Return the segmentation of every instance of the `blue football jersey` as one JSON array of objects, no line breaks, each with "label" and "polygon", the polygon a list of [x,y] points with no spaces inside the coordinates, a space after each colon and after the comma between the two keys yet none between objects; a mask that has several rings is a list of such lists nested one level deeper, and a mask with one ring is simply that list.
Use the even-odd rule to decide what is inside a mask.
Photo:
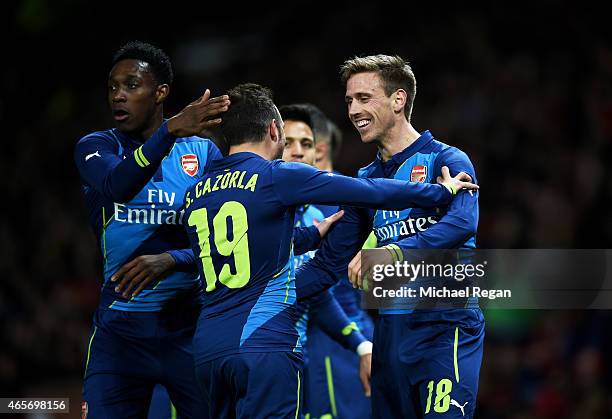
[{"label": "blue football jersey", "polygon": [[206,294],[194,342],[197,364],[225,355],[246,352],[298,351],[300,345],[295,326],[296,289],[292,256],[292,238],[296,207],[307,203],[342,204],[350,203],[366,207],[398,208],[424,200],[432,205],[450,202],[450,193],[443,186],[376,179],[356,179],[320,171],[304,164],[268,161],[253,153],[243,151],[212,162],[206,174],[186,192],[185,199],[185,212],[183,220],[194,253],[200,257],[198,268],[205,279]]},{"label": "blue football jersey", "polygon": [[[405,150],[393,156],[391,160],[384,162],[378,159],[358,172],[358,176],[364,178],[389,178],[428,183],[435,182],[436,178],[441,172],[441,167],[445,165],[455,172],[463,171],[471,175],[473,183],[477,183],[473,166],[465,154],[458,149],[435,140],[429,131],[425,131],[418,140]],[[437,224],[442,217],[448,213],[449,205],[438,207],[417,206],[397,211],[375,210],[373,214],[373,229],[379,246],[397,242],[424,232],[433,225]],[[460,242],[453,243],[449,248],[475,248],[475,233],[467,237],[462,237]],[[472,197],[471,201],[477,202],[478,191],[473,192],[462,192],[461,195],[468,194]],[[478,217],[478,206],[472,206],[473,210],[469,217]]]},{"label": "blue football jersey", "polygon": [[[185,189],[203,174],[210,160],[221,157],[217,148],[210,140],[198,137],[177,138],[156,169],[143,177],[140,190],[134,190],[135,179],[152,164],[143,145],[116,128],[89,134],[80,140],[75,149],[75,160],[81,174],[82,186],[89,211],[90,223],[96,235],[103,258],[104,279],[101,292],[100,307],[130,311],[160,311],[171,298],[187,292],[197,292],[201,287],[197,271],[186,266],[183,272],[178,259],[182,257],[181,252],[192,254],[182,226],[184,212],[182,208]],[[122,265],[140,255],[164,253],[169,252],[177,261],[177,270],[161,280],[150,284],[136,297],[126,299],[114,290],[116,283],[111,283],[110,278]],[[136,161],[131,169],[135,173],[112,179],[113,171],[128,159]],[[129,194],[116,194],[115,189],[132,190]],[[131,196],[125,202],[122,196]],[[165,123],[160,130],[165,130]]]},{"label": "blue football jersey", "polygon": [[[318,208],[312,205],[304,205],[296,208],[295,227],[307,227],[312,226],[324,220],[325,216]],[[294,254],[294,269],[298,269],[301,265],[313,257],[317,250],[310,250],[298,255]]]},{"label": "blue football jersey", "polygon": [[[298,303],[296,307],[297,317],[296,328],[299,334],[300,342],[303,347],[307,346],[309,327],[316,326],[320,328],[337,343],[353,351],[362,342],[366,340],[359,330],[357,324],[348,317],[332,292],[328,289],[327,291]],[[312,205],[303,205],[296,208],[295,223],[296,227],[310,226],[323,220],[325,216],[318,208]],[[313,257],[317,250],[311,250],[302,254],[293,256],[294,271],[298,268]]]},{"label": "blue football jersey", "polygon": [[[380,246],[388,245],[403,249],[430,249],[475,248],[475,238],[478,221],[478,191],[460,191],[452,202],[439,205],[435,205],[422,201],[398,210],[375,210],[351,207],[345,208],[345,215],[323,241],[316,257],[299,271],[298,279],[307,283],[333,283],[342,279],[348,264],[356,252],[363,244],[365,238],[372,228]],[[442,166],[448,166],[453,176],[462,171],[470,175],[473,182],[477,183],[474,167],[465,153],[456,148],[435,140],[429,131],[424,131],[419,138],[404,150],[394,155],[388,161],[384,161],[378,156],[374,162],[359,171],[358,177],[371,179],[378,178],[399,179],[426,184],[433,182],[440,175]],[[381,310],[381,313],[407,313],[411,310]]]}]

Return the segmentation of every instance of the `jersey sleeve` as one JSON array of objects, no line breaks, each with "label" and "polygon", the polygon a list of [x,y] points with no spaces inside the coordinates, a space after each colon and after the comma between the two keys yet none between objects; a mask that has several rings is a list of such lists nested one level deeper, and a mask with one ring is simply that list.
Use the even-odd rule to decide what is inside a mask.
[{"label": "jersey sleeve", "polygon": [[274,185],[279,198],[284,205],[315,204],[325,204],[348,205],[378,209],[400,209],[417,206],[424,207],[431,207],[445,205],[451,201],[452,195],[445,187],[437,184],[431,184],[401,181],[392,179],[366,179],[354,178],[318,170],[305,164],[297,163],[288,163],[279,161],[272,169]]},{"label": "jersey sleeve", "polygon": [[175,266],[173,269],[174,271],[183,272],[197,272],[197,260],[191,248],[187,248],[185,249],[176,249],[167,251],[167,253],[171,255],[175,261]]},{"label": "jersey sleeve", "polygon": [[[450,249],[460,247],[468,240],[476,234],[479,217],[479,210],[478,203],[479,191],[468,191],[464,190],[459,192],[449,206],[447,213],[435,224],[431,226],[425,231],[404,239],[396,243],[401,249],[434,248]],[[474,167],[466,154],[457,149],[452,149],[439,155],[434,167],[435,173],[439,173],[442,166],[448,166],[452,177],[462,171],[468,173],[472,178],[472,182],[477,183]]]},{"label": "jersey sleeve", "polygon": [[328,290],[313,297],[307,301],[310,307],[310,320],[335,341],[345,348],[356,352],[358,345],[367,340],[360,331],[355,322],[351,322],[329,289]]},{"label": "jersey sleeve", "polygon": [[308,298],[321,292],[333,285],[339,280],[346,275],[349,263],[365,241],[371,229],[372,224],[367,210],[362,208],[345,207],[343,217],[331,227],[329,232],[322,241],[319,249],[313,258],[299,268],[296,273],[296,292],[299,300]]},{"label": "jersey sleeve", "polygon": [[101,134],[92,134],[81,139],[75,148],[74,155],[75,162],[82,178],[87,184],[112,201],[121,203],[129,201],[142,189],[155,173],[164,157],[168,154],[176,138],[168,133],[167,122],[164,122],[151,138],[138,148],[129,156],[123,159],[117,154],[117,145]]},{"label": "jersey sleeve", "polygon": [[206,170],[210,164],[213,160],[215,160],[223,158],[223,156],[219,149],[216,145],[212,140],[210,140],[209,145],[206,164]]},{"label": "jersey sleeve", "polygon": [[293,231],[294,249],[294,255],[300,255],[305,253],[309,251],[317,249],[321,241],[321,238],[318,230],[316,226],[309,226],[307,227],[295,227]]}]

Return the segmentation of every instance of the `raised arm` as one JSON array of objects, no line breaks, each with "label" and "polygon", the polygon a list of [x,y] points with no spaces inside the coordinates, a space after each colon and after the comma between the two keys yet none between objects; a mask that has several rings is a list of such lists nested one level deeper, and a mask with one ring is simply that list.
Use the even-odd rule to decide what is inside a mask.
[{"label": "raised arm", "polygon": [[429,184],[402,181],[390,179],[361,179],[348,177],[318,170],[303,164],[278,162],[273,170],[276,190],[282,202],[286,205],[297,205],[307,203],[336,204],[379,209],[401,209],[414,206],[429,207],[444,205],[448,204],[457,190],[472,185],[456,179],[447,180],[445,185]]},{"label": "raised arm", "polygon": [[149,181],[172,146],[176,138],[168,132],[167,122],[164,122],[148,141],[124,159],[118,154],[117,145],[113,140],[98,133],[90,134],[79,141],[75,148],[74,155],[75,162],[84,181],[107,198],[115,202],[126,202],[133,198]]},{"label": "raised arm", "polygon": [[119,156],[117,143],[99,133],[95,133],[82,138],[75,147],[74,158],[80,173],[85,182],[109,199],[115,202],[126,202],[132,199],[146,184],[156,171],[164,157],[168,154],[177,137],[196,135],[206,128],[219,124],[222,120],[217,116],[226,110],[229,103],[227,96],[209,99],[210,93],[207,89],[203,96],[186,107],[174,117],[162,123],[158,129],[145,143],[124,159]]}]

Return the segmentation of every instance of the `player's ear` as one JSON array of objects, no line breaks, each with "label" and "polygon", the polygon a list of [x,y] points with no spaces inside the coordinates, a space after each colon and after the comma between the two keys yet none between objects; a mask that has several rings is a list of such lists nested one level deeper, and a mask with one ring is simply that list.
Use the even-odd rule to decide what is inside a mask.
[{"label": "player's ear", "polygon": [[276,119],[273,119],[270,123],[268,127],[268,130],[270,137],[273,141],[274,142],[278,142],[279,140],[279,136],[280,136],[278,128]]},{"label": "player's ear", "polygon": [[325,142],[316,142],[315,145],[315,150],[316,156],[315,158],[317,162],[323,160],[327,156],[328,152],[329,144]]},{"label": "player's ear", "polygon": [[393,104],[393,109],[395,113],[403,113],[404,108],[406,105],[408,96],[406,91],[402,89],[398,89],[392,94]]},{"label": "player's ear", "polygon": [[168,84],[160,84],[159,86],[158,84],[155,94],[155,103],[158,104],[162,103],[167,97],[170,91],[170,88]]}]

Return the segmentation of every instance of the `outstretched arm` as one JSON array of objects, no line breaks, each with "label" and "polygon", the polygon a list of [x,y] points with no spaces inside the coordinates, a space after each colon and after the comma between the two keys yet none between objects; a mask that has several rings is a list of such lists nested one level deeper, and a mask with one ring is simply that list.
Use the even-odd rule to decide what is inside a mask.
[{"label": "outstretched arm", "polygon": [[207,90],[201,98],[187,106],[177,115],[161,124],[160,128],[145,143],[124,159],[119,156],[116,149],[116,144],[100,134],[92,134],[81,139],[75,148],[74,159],[81,175],[85,182],[109,199],[115,202],[126,202],[132,199],[144,186],[155,173],[164,157],[168,154],[177,137],[199,134],[203,129],[219,124],[221,120],[217,116],[226,110],[229,103],[227,96],[209,99],[211,91]]},{"label": "outstretched arm", "polygon": [[448,204],[456,192],[463,188],[477,188],[477,186],[463,181],[465,174],[461,174],[454,178],[447,177],[442,181],[442,185],[400,181],[392,179],[367,179],[353,178],[317,170],[304,164],[278,162],[273,170],[274,180],[274,186],[282,203],[286,205],[298,205],[307,203],[336,204],[379,209],[401,209],[418,206],[425,207],[430,207]]}]

